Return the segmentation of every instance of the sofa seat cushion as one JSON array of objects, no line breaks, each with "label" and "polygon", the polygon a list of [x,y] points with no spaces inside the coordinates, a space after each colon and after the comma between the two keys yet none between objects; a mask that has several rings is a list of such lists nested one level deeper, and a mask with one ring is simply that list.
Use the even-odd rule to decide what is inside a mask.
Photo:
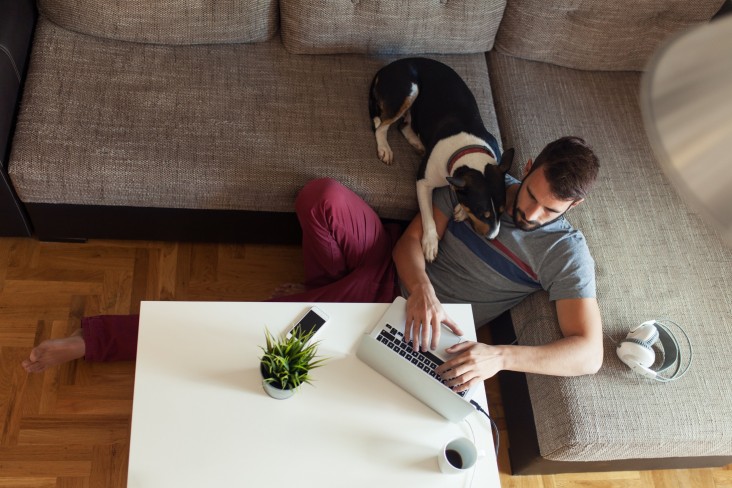
[{"label": "sofa seat cushion", "polygon": [[200,44],[222,42],[256,42],[271,38],[277,30],[279,15],[277,0],[200,0],[192,1],[98,0],[37,0],[40,13],[58,25],[71,30],[105,38],[138,42],[170,44]]},{"label": "sofa seat cushion", "polygon": [[[626,459],[732,455],[732,384],[727,370],[732,358],[732,251],[725,247],[718,234],[705,225],[679,198],[654,159],[642,125],[638,102],[640,73],[579,71],[510,57],[493,52],[488,59],[496,109],[505,145],[516,146],[519,163],[536,156],[546,143],[566,134],[583,136],[595,149],[601,164],[599,180],[586,201],[568,213],[568,219],[584,233],[596,263],[598,299],[606,335],[604,363],[597,375],[569,378],[526,374],[541,455],[555,461],[600,461]],[[629,328],[653,318],[669,318],[683,326],[693,345],[693,362],[686,375],[673,383],[658,383],[635,374],[615,355],[616,343],[625,337]],[[522,344],[542,344],[560,337],[555,311],[546,294],[541,292],[530,297],[511,311],[517,336]],[[684,362],[690,355],[679,332]]]},{"label": "sofa seat cushion", "polygon": [[[295,195],[306,182],[317,177],[334,177],[363,197],[384,218],[410,220],[417,211],[415,180],[420,159],[395,128],[389,136],[397,159],[391,167],[378,161],[367,105],[368,91],[372,77],[389,58],[355,55],[317,56],[288,54],[278,39],[254,44],[197,46],[168,46],[110,41],[67,31],[41,18],[38,27],[25,94],[19,116],[10,163],[10,175],[22,201],[38,203],[292,212]],[[454,55],[438,57],[455,68],[473,89],[488,129],[498,134],[484,55]]]}]

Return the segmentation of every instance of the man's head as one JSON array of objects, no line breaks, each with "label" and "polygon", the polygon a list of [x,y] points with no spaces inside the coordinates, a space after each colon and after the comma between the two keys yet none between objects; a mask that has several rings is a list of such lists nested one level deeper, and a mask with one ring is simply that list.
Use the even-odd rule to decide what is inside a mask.
[{"label": "man's head", "polygon": [[523,230],[533,230],[548,224],[562,216],[566,211],[582,202],[595,182],[599,169],[599,161],[594,153],[584,140],[578,137],[567,136],[550,143],[542,151],[532,163],[530,159],[524,170],[525,176],[514,200],[514,220],[517,226]]}]

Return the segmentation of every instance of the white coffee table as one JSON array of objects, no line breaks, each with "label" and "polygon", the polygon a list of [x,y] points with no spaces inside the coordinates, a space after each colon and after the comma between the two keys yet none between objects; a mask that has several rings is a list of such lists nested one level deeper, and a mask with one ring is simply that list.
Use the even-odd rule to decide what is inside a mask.
[{"label": "white coffee table", "polygon": [[[396,486],[441,487],[496,487],[500,486],[490,426],[477,412],[469,421],[454,425],[361,362],[354,354],[355,345],[362,334],[374,325],[388,304],[318,304],[331,318],[321,335],[320,353],[331,358],[324,366],[314,371],[315,386],[306,385],[288,400],[274,400],[263,392],[259,364],[265,328],[280,334],[309,303],[142,302],[127,487],[143,488],[188,487],[389,487]],[[473,437],[472,426],[478,447],[486,452],[473,472],[455,475],[441,474],[436,457],[442,445],[456,436]],[[466,305],[448,305],[447,312],[474,338],[471,308]],[[487,410],[482,384],[474,398]]]}]

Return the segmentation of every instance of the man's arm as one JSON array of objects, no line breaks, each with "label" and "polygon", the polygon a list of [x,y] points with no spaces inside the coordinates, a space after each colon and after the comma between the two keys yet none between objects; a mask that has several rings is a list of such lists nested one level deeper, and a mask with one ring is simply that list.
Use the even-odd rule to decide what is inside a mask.
[{"label": "man's arm", "polygon": [[[436,296],[434,289],[426,273],[426,265],[421,243],[423,228],[420,214],[417,214],[409,225],[393,249],[393,257],[400,279],[410,294],[407,300],[407,320],[405,328],[405,340],[409,341],[412,337],[417,338],[414,342],[415,346],[425,350],[436,348],[440,334],[440,324],[444,323],[460,336],[462,332],[454,321],[448,317]],[[449,220],[438,208],[433,207],[433,212],[438,238],[442,239]],[[432,340],[429,344],[430,332]]]},{"label": "man's arm", "polygon": [[536,346],[504,345],[494,346],[472,342],[461,343],[447,349],[452,353],[460,353],[457,357],[440,366],[437,370],[444,377],[452,378],[446,383],[457,391],[461,391],[504,370],[560,376],[573,376],[596,373],[602,365],[603,355],[602,324],[598,305],[595,298],[579,298],[556,300],[557,315],[563,338],[548,344]]}]

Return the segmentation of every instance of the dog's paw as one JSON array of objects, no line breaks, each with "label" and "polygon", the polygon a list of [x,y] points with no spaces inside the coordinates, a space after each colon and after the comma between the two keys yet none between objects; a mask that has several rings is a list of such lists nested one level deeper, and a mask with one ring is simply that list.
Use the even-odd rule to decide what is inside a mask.
[{"label": "dog's paw", "polygon": [[438,250],[438,237],[435,231],[434,233],[425,233],[421,241],[423,253],[426,261],[429,262],[433,262],[437,256]]},{"label": "dog's paw", "polygon": [[467,219],[468,215],[466,211],[462,205],[461,204],[457,204],[454,209],[453,217],[456,222],[461,222]]},{"label": "dog's paw", "polygon": [[393,152],[389,146],[382,146],[377,149],[377,152],[379,160],[388,165],[391,165],[393,162]]}]

